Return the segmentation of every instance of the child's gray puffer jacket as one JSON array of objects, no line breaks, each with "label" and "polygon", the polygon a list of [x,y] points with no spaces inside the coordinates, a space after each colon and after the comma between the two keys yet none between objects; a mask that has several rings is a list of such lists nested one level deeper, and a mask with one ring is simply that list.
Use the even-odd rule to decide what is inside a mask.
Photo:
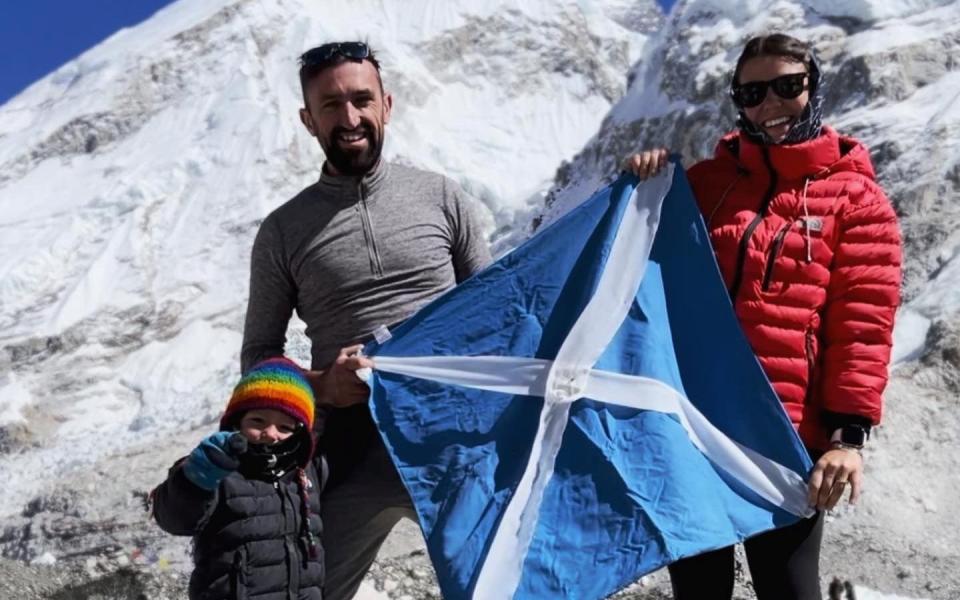
[{"label": "child's gray puffer jacket", "polygon": [[[208,492],[194,485],[183,473],[180,462],[173,466],[166,481],[152,493],[154,516],[161,528],[174,535],[194,535],[194,570],[189,583],[189,600],[322,600],[322,587],[324,580],[324,559],[321,542],[320,493],[324,481],[322,460],[314,458],[304,469],[295,469],[273,482],[245,477],[236,471],[223,479],[216,491]],[[310,527],[304,527],[305,518]]]}]

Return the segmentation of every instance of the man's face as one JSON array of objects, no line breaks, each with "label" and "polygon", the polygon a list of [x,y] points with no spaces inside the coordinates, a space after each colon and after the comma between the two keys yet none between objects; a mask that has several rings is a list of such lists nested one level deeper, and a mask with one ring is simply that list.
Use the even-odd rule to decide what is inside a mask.
[{"label": "man's face", "polygon": [[306,92],[308,106],[300,110],[301,120],[311,135],[317,138],[326,155],[328,168],[331,174],[360,176],[372,169],[380,157],[384,136],[384,127],[389,121],[392,105],[392,97],[382,92],[376,68],[368,61],[348,61],[325,69],[309,82]]}]

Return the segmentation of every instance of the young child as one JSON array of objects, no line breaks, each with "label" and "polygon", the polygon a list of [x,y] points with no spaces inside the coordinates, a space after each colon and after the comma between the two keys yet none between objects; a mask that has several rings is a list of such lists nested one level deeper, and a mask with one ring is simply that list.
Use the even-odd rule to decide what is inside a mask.
[{"label": "young child", "polygon": [[154,517],[162,529],[174,535],[193,535],[194,570],[189,583],[190,600],[226,600],[268,598],[321,600],[324,575],[319,500],[325,477],[322,458],[314,457],[313,426],[315,406],[313,392],[300,367],[283,357],[265,360],[252,368],[237,384],[220,421],[220,431],[205,438],[189,455],[172,466],[165,481],[152,492]]}]

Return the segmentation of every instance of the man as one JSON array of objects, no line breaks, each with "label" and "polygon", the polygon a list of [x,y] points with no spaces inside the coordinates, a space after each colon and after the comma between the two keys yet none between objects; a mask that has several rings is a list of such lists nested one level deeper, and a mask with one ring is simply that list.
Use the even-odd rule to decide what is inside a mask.
[{"label": "man", "polygon": [[455,184],[445,177],[381,160],[381,150],[394,99],[383,90],[377,59],[366,45],[359,42],[327,43],[301,55],[300,79],[305,103],[299,114],[304,126],[318,141],[326,156],[320,179],[269,215],[260,226],[252,251],[250,295],[241,357],[243,371],[266,357],[283,354],[286,329],[293,310],[306,322],[312,349],[310,380],[316,391],[318,405],[330,407],[325,424],[318,414],[321,443],[331,465],[331,481],[323,501],[324,542],[327,570],[326,599],[352,598],[387,534],[401,517],[416,518],[412,505],[369,415],[367,387],[356,377],[355,370],[372,364],[356,353],[379,325],[395,325],[448,289],[487,265],[491,259],[474,208]]}]

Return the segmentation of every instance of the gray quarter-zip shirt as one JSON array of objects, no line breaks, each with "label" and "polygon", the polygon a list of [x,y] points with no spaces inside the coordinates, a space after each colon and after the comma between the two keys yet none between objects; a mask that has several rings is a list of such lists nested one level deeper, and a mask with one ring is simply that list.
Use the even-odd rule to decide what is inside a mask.
[{"label": "gray quarter-zip shirt", "polygon": [[250,288],[241,355],[242,371],[268,357],[283,354],[288,323],[294,309],[305,324],[312,348],[312,369],[324,369],[344,346],[367,341],[378,325],[390,326],[404,320],[433,299],[491,262],[488,245],[482,234],[477,209],[454,182],[440,175],[382,160],[363,178],[325,175],[267,216],[259,228],[252,250]]}]

